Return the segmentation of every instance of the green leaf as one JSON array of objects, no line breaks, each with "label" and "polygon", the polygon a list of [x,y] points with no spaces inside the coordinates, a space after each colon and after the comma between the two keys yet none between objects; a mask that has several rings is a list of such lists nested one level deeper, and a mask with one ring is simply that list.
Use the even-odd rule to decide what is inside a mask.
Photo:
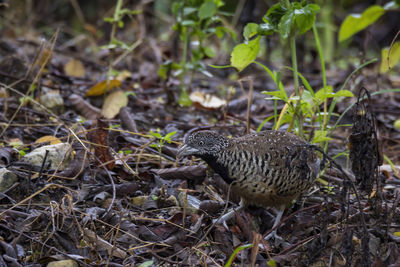
[{"label": "green leaf", "polygon": [[267,265],[270,267],[276,267],[276,263],[275,260],[271,259],[269,261],[268,259]]},{"label": "green leaf", "polygon": [[373,23],[378,19],[385,13],[385,9],[381,6],[377,5],[373,5],[367,9],[361,14],[353,14],[346,17],[346,18],[340,27],[339,34],[339,43],[349,38],[358,32],[364,29]]},{"label": "green leaf", "polygon": [[263,24],[259,24],[258,30],[258,34],[263,35],[269,35],[273,34],[275,30],[274,28],[271,24],[267,23],[261,23]]},{"label": "green leaf", "polygon": [[251,63],[255,60],[258,54],[260,46],[259,42],[260,40],[260,36],[259,36],[253,40],[249,41],[247,44],[245,43],[240,44],[235,46],[231,54],[231,66],[235,67],[239,72],[243,70],[245,68]]},{"label": "green leaf", "polygon": [[197,11],[199,9],[192,7],[185,7],[183,10],[183,16],[185,16],[185,17]]},{"label": "green leaf", "polygon": [[201,20],[212,17],[216,13],[217,9],[217,5],[214,2],[214,0],[207,0],[201,5],[198,11],[198,16]]},{"label": "green leaf", "polygon": [[265,23],[269,23],[276,31],[278,28],[278,24],[280,23],[282,16],[284,16],[287,11],[286,7],[283,5],[285,4],[277,3],[270,8],[268,9],[267,13],[263,18],[263,22]]},{"label": "green leaf", "polygon": [[319,6],[314,4],[309,4],[299,9],[295,9],[295,16],[296,24],[299,30],[299,34],[302,34],[310,30],[316,19],[316,13],[319,9]]},{"label": "green leaf", "polygon": [[231,255],[227,262],[224,266],[225,267],[229,267],[233,264],[232,263],[236,257],[239,252],[245,249],[250,248],[254,245],[252,244],[248,244],[246,245],[242,245],[236,248],[232,254]]},{"label": "green leaf", "polygon": [[147,261],[146,261],[140,264],[138,267],[148,267],[153,266],[153,261],[151,260]]},{"label": "green leaf", "polygon": [[211,49],[213,48],[207,47],[203,47],[203,51],[206,56],[207,54],[207,57],[212,58],[215,56],[215,52]]},{"label": "green leaf", "polygon": [[[272,98],[272,99],[276,99],[282,100],[286,102],[287,100],[287,96],[281,91],[262,91],[263,94],[270,95],[275,97],[277,98]],[[270,97],[266,99],[271,99]]]},{"label": "green leaf", "polygon": [[345,90],[341,90],[337,92],[334,95],[334,97],[354,97],[354,95],[351,91]]},{"label": "green leaf", "polygon": [[319,143],[331,140],[331,138],[327,137],[327,131],[317,130],[316,132],[315,130],[315,134],[314,137],[312,141],[312,144]]},{"label": "green leaf", "polygon": [[176,131],[172,131],[174,132],[167,133],[164,138],[165,140],[170,141],[171,141],[171,137],[176,134]]},{"label": "green leaf", "polygon": [[178,101],[178,104],[184,107],[187,107],[192,105],[192,102],[188,95],[186,90],[182,90]]},{"label": "green leaf", "polygon": [[292,29],[294,25],[294,13],[293,11],[289,11],[283,16],[282,17],[278,27],[279,27],[279,32],[281,36],[283,39],[287,39],[290,35],[292,31]]},{"label": "green leaf", "polygon": [[192,26],[196,25],[196,22],[192,20],[183,20],[180,24],[183,26]]},{"label": "green leaf", "polygon": [[249,40],[250,38],[254,36],[258,33],[259,25],[255,23],[247,23],[243,31],[243,35],[245,39],[245,40]]},{"label": "green leaf", "polygon": [[[391,50],[389,47],[387,48],[382,49],[381,54],[381,58],[380,73],[384,73],[389,71],[389,69],[393,67],[395,65],[400,61],[400,42],[395,42],[391,48]],[[389,59],[388,59],[389,48],[390,50],[390,52]]]}]

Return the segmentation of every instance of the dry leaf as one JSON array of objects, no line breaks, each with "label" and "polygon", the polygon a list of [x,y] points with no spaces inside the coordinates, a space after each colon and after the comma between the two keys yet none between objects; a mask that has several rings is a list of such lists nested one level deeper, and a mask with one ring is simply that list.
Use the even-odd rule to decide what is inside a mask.
[{"label": "dry leaf", "polygon": [[215,109],[220,107],[224,105],[226,105],[226,101],[222,99],[221,99],[216,96],[199,91],[194,91],[196,92],[192,92],[189,97],[192,101],[192,102],[200,104],[202,107],[206,108]]},{"label": "dry leaf", "polygon": [[62,142],[56,137],[52,136],[44,136],[42,137],[41,137],[35,141],[36,144],[50,142],[51,145],[57,144]]},{"label": "dry leaf", "polygon": [[38,59],[35,63],[36,66],[42,67],[43,65],[47,66],[51,60],[52,56],[52,50],[48,49],[45,49],[42,53]]},{"label": "dry leaf", "polygon": [[76,59],[72,58],[65,66],[64,64],[64,71],[67,75],[77,77],[84,77],[85,75],[85,70],[84,66],[82,62]]},{"label": "dry leaf", "polygon": [[97,96],[102,95],[106,92],[116,87],[120,87],[121,85],[121,81],[114,79],[116,80],[110,80],[107,85],[107,80],[100,82],[95,85],[86,92],[86,96]]},{"label": "dry leaf", "polygon": [[110,255],[120,258],[124,259],[127,255],[125,251],[122,250],[105,240],[99,236],[94,232],[88,229],[84,229],[84,239],[88,242],[89,242],[95,246],[97,250],[103,250],[107,251]]},{"label": "dry leaf", "polygon": [[127,70],[124,70],[120,72],[116,78],[116,80],[118,80],[122,82],[128,78],[132,76],[132,73]]},{"label": "dry leaf", "polygon": [[114,92],[107,96],[104,102],[101,113],[105,118],[110,119],[114,118],[119,112],[121,108],[127,106],[128,102],[128,98],[127,97],[123,91],[118,90]]}]

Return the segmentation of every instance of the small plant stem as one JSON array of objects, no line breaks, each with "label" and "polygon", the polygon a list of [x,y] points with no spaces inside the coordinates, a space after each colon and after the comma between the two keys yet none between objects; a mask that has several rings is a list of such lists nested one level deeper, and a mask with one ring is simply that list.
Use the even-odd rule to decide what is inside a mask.
[{"label": "small plant stem", "polygon": [[[289,36],[291,54],[292,58],[292,63],[294,79],[294,90],[295,96],[299,97],[299,99],[295,109],[295,112],[299,111],[299,136],[303,136],[303,121],[301,111],[302,113],[301,108],[297,108],[300,103],[301,103],[301,99],[299,89],[299,79],[297,61],[296,46],[296,42],[295,35],[290,37]],[[296,114],[293,115],[296,116]]]},{"label": "small plant stem", "polygon": [[321,18],[324,26],[323,29],[323,34],[322,34],[324,50],[323,53],[327,63],[328,63],[332,62],[335,46],[334,34],[335,35],[333,19],[333,11],[334,9],[332,0],[327,0],[324,4],[324,8],[321,9]]},{"label": "small plant stem", "polygon": [[[113,22],[111,31],[110,36],[110,44],[112,43],[115,37],[117,26],[120,19],[120,12],[122,5],[123,0],[118,0],[116,6],[113,17]],[[112,68],[113,70],[112,63],[112,57],[110,57],[109,65],[108,69],[107,78],[107,87],[108,87],[111,75],[112,75]]]},{"label": "small plant stem", "polygon": [[182,69],[181,80],[181,86],[180,84],[181,90],[186,90],[185,81],[186,74],[187,70],[187,61],[188,45],[189,39],[188,28],[186,27],[183,28],[184,41],[183,56],[181,62]]},{"label": "small plant stem", "polygon": [[[320,58],[321,68],[323,83],[324,94],[326,95],[327,94],[326,89],[327,91],[327,81],[326,76],[325,63],[323,54],[320,42],[318,31],[314,23],[312,29],[313,27],[313,32],[315,37],[315,41],[318,52]],[[325,99],[324,104],[324,113],[322,129],[323,131],[326,129],[327,125],[327,114],[328,110],[327,99]]]},{"label": "small plant stem", "polygon": [[294,91],[296,96],[299,96],[299,82],[298,71],[297,60],[296,49],[296,45],[295,36],[292,36],[288,39],[290,39],[290,47],[291,53],[292,63],[294,78]]}]

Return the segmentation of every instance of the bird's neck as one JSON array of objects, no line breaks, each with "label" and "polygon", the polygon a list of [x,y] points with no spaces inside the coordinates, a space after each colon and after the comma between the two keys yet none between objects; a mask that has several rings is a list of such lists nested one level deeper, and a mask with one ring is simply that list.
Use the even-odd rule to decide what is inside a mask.
[{"label": "bird's neck", "polygon": [[204,154],[206,155],[201,155],[200,158],[201,158],[216,172],[220,175],[227,184],[231,184],[233,181],[233,180],[229,175],[228,168],[222,164],[217,160],[217,156],[209,154]]}]

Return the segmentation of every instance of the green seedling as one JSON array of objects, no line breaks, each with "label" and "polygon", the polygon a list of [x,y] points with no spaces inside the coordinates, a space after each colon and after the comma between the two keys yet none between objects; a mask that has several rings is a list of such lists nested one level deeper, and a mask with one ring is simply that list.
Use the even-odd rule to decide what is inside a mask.
[{"label": "green seedling", "polygon": [[[220,0],[208,0],[202,1],[184,0],[174,2],[172,8],[172,12],[177,20],[175,25],[173,26],[173,30],[178,31],[180,40],[183,42],[183,52],[180,62],[167,62],[160,67],[159,74],[163,79],[167,79],[170,73],[174,76],[180,78],[180,96],[178,102],[181,106],[190,106],[192,103],[187,92],[191,86],[191,82],[195,73],[199,72],[209,77],[212,75],[206,69],[206,65],[201,61],[207,57],[210,58],[214,57],[215,53],[209,45],[209,40],[214,36],[221,39],[226,32],[234,38],[234,32],[225,27],[221,18],[222,13],[220,9],[225,3]],[[188,74],[190,75],[189,82],[185,80]]]},{"label": "green seedling", "polygon": [[164,136],[163,136],[158,132],[149,131],[151,132],[149,134],[154,137],[155,137],[157,142],[153,144],[150,144],[150,147],[156,148],[161,156],[161,151],[164,144],[167,143],[171,143],[171,137],[176,134],[176,131],[175,131],[168,133]]}]

